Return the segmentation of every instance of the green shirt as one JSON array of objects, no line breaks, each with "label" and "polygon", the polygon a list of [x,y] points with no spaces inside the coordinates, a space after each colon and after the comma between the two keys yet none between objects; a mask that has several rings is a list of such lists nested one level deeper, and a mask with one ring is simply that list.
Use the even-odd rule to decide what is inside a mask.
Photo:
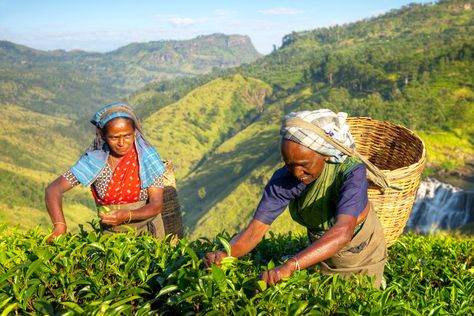
[{"label": "green shirt", "polygon": [[299,197],[291,201],[289,205],[289,209],[291,216],[295,221],[304,226],[313,234],[320,236],[335,224],[336,218],[335,212],[339,199],[339,193],[342,185],[347,174],[362,162],[354,157],[347,157],[343,162],[338,164],[325,162],[325,166],[320,176],[315,181],[308,185]]}]

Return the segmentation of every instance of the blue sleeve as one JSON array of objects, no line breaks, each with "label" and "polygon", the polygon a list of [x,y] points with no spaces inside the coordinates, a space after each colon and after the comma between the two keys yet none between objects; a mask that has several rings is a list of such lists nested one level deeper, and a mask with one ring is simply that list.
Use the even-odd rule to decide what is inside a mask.
[{"label": "blue sleeve", "polygon": [[265,187],[264,192],[255,213],[254,218],[268,225],[269,225],[283,212],[290,202],[290,201],[299,196],[306,186],[306,185],[298,180],[284,167],[282,167],[275,172]]},{"label": "blue sleeve", "polygon": [[362,163],[348,173],[345,178],[340,190],[338,204],[336,210],[336,215],[341,214],[351,215],[357,218],[365,208],[368,202],[368,182],[366,178],[366,168]]}]

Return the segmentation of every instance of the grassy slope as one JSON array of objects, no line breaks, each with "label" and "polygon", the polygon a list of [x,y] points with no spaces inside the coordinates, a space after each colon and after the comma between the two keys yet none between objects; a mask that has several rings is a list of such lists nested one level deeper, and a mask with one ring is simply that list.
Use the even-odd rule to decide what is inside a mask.
[{"label": "grassy slope", "polygon": [[425,132],[421,131],[417,133],[425,143],[427,152],[427,167],[424,172],[424,176],[430,176],[438,178],[443,181],[462,188],[466,186],[472,188],[472,183],[474,171],[474,143],[472,138],[464,134],[451,133],[445,131]]},{"label": "grassy slope", "polygon": [[0,140],[2,144],[0,151],[3,160],[13,164],[32,169],[48,172],[57,172],[61,170],[65,170],[71,162],[71,157],[77,156],[81,153],[81,149],[74,140],[73,135],[78,131],[72,126],[73,122],[69,120],[46,115],[38,114],[17,106],[1,106],[0,113],[2,120],[7,123],[0,126]]},{"label": "grassy slope", "polygon": [[[7,123],[0,126],[0,158],[0,222],[12,225],[18,224],[21,228],[30,228],[39,224],[44,228],[50,227],[49,217],[44,206],[44,190],[48,183],[73,164],[75,159],[80,155],[81,149],[71,136],[67,136],[76,132],[70,120],[34,113],[16,106],[5,106],[0,108],[0,115]],[[65,194],[64,212],[71,229],[79,223],[84,223],[92,218],[94,214],[91,210],[91,200],[87,189],[77,188]]]},{"label": "grassy slope", "polygon": [[215,148],[227,137],[232,134],[242,126],[249,124],[258,114],[266,96],[271,93],[270,87],[262,82],[254,79],[247,79],[239,75],[231,77],[218,79],[194,90],[179,101],[158,111],[146,119],[144,123],[144,129],[151,142],[156,145],[163,158],[172,161],[175,165],[177,179],[182,178],[192,170]]},{"label": "grassy slope", "polygon": [[[185,221],[194,237],[203,236],[211,236],[223,230],[233,233],[244,227],[250,220],[261,196],[265,185],[277,167],[282,166],[279,150],[279,132],[280,120],[284,113],[282,109],[291,110],[312,95],[309,91],[305,90],[294,94],[278,103],[271,105],[257,121],[218,147],[211,157],[185,180],[180,191],[181,200],[186,213]],[[272,225],[273,231],[282,232],[290,228],[298,231],[298,225],[290,221],[287,213]]]}]

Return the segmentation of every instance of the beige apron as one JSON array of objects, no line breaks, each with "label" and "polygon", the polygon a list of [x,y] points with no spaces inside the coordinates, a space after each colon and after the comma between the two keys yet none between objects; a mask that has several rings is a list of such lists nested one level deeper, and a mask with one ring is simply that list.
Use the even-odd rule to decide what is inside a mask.
[{"label": "beige apron", "polygon": [[[145,220],[133,221],[119,225],[115,226],[107,225],[100,223],[102,233],[111,233],[126,232],[130,231],[130,228],[139,233],[149,232],[156,238],[163,238],[165,235],[164,226],[162,218],[161,213],[153,217]],[[133,214],[133,211],[145,205],[147,201],[138,201],[138,202],[126,204],[106,205],[111,210],[130,210]],[[97,207],[101,206],[100,204],[96,204]]]},{"label": "beige apron", "polygon": [[345,278],[348,278],[354,275],[364,274],[375,277],[374,284],[375,288],[380,288],[383,277],[384,268],[387,257],[387,249],[381,224],[376,214],[374,209],[371,205],[368,215],[360,230],[349,243],[344,246],[341,250],[332,257],[320,263],[319,263],[322,274],[338,274]]}]

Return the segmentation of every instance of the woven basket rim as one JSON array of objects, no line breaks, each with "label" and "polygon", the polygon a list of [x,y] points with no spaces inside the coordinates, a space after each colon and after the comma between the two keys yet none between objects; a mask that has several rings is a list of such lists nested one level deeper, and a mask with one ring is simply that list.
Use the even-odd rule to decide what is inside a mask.
[{"label": "woven basket rim", "polygon": [[402,171],[411,169],[415,169],[424,164],[426,159],[426,146],[423,140],[414,132],[406,127],[402,125],[396,124],[389,121],[385,121],[374,119],[370,117],[348,117],[346,121],[354,121],[358,120],[363,121],[369,121],[374,122],[377,124],[389,126],[399,129],[408,134],[412,136],[419,141],[420,141],[422,150],[420,158],[415,162],[409,165],[401,167],[394,169],[380,169],[383,173],[388,175],[396,171]]}]

